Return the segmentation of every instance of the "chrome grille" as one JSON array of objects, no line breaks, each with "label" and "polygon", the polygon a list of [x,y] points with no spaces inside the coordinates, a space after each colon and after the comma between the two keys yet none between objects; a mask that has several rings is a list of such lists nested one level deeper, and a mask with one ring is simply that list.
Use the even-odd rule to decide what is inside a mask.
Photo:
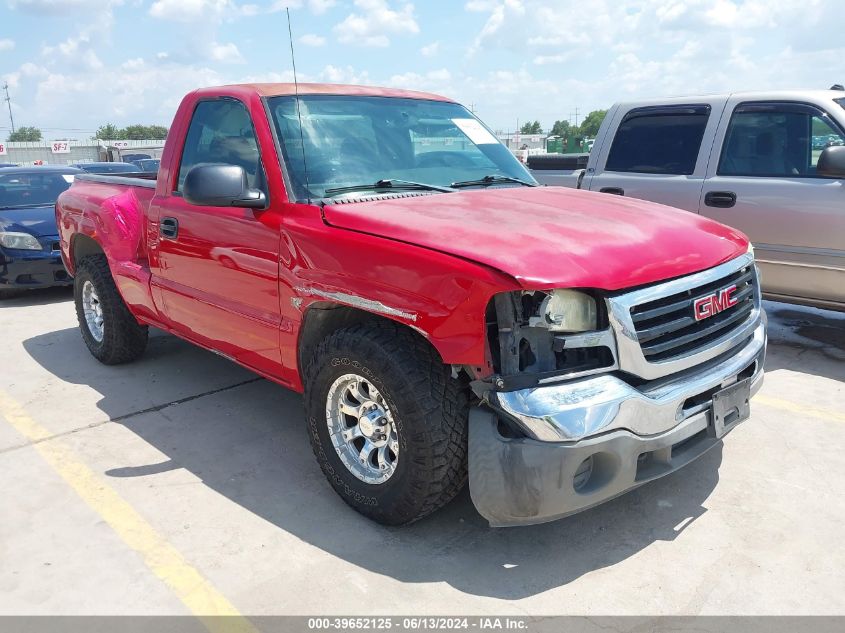
[{"label": "chrome grille", "polygon": [[[655,300],[633,306],[630,310],[630,315],[643,356],[649,362],[668,361],[700,350],[730,332],[744,322],[754,312],[757,280],[754,265],[750,264],[716,280]],[[694,316],[694,305],[697,300],[734,285],[736,289],[732,294],[737,303],[709,317],[697,321]]]}]

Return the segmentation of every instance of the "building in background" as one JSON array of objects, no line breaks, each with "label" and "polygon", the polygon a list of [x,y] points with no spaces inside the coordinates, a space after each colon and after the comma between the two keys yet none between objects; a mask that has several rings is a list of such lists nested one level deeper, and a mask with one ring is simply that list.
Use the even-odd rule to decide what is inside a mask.
[{"label": "building in background", "polygon": [[164,140],[127,140],[105,141],[91,139],[86,141],[70,140],[55,140],[49,141],[0,143],[0,162],[27,165],[43,164],[64,165],[98,161],[123,162],[148,158],[160,158],[164,147]]}]

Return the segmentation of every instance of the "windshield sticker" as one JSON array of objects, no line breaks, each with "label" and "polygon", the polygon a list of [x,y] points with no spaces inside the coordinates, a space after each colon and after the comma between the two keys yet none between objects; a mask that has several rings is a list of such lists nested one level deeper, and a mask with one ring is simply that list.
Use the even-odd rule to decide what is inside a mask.
[{"label": "windshield sticker", "polygon": [[74,174],[62,174],[62,178],[68,183],[73,183],[74,179]]},{"label": "windshield sticker", "polygon": [[474,119],[467,119],[453,118],[452,121],[475,145],[488,144],[498,144],[497,140],[480,122]]}]

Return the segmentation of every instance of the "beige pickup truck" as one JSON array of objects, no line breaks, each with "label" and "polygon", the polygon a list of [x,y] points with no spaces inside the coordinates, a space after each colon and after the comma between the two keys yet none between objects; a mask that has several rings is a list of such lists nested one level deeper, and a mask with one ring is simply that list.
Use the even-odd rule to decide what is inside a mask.
[{"label": "beige pickup truck", "polygon": [[548,155],[528,158],[532,174],[540,183],[575,187],[658,202],[702,215],[742,230],[753,241],[762,277],[762,290],[766,298],[845,311],[845,92],[834,89],[818,91],[779,91],[678,98],[615,104],[608,112],[595,141],[585,165],[564,156]]}]

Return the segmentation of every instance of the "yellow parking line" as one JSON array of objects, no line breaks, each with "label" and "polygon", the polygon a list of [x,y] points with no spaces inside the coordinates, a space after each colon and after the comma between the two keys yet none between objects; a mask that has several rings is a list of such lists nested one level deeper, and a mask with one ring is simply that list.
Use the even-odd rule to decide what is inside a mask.
[{"label": "yellow parking line", "polygon": [[809,416],[818,418],[829,421],[841,422],[845,422],[845,413],[837,412],[805,405],[797,404],[793,402],[760,394],[759,394],[751,401],[767,406],[783,410],[803,416]]},{"label": "yellow parking line", "polygon": [[110,486],[57,440],[46,441],[51,435],[46,429],[28,415],[20,405],[0,389],[0,414],[21,434],[32,442],[41,442],[31,445],[55,471],[118,535],[131,548],[140,554],[148,568],[171,589],[183,604],[202,621],[205,627],[213,633],[257,633],[257,629],[194,567],[148,522]]}]

